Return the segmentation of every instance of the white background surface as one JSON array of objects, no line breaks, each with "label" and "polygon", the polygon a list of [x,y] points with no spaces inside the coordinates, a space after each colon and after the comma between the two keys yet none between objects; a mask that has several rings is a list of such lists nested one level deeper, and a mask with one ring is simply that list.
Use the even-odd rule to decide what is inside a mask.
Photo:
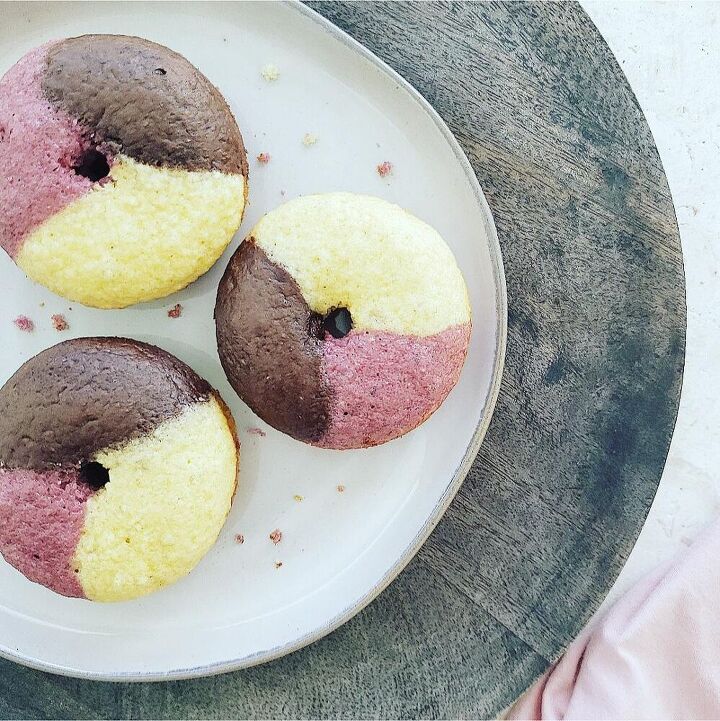
[{"label": "white background surface", "polygon": [[684,254],[688,306],[687,355],[679,418],[659,491],[640,538],[609,599],[613,598],[644,573],[692,542],[706,525],[719,514],[720,488],[717,471],[720,466],[720,445],[717,441],[720,413],[720,244],[718,237],[720,182],[720,3],[596,2],[581,3],[604,36],[625,73],[652,130],[667,175],[676,210]]}]

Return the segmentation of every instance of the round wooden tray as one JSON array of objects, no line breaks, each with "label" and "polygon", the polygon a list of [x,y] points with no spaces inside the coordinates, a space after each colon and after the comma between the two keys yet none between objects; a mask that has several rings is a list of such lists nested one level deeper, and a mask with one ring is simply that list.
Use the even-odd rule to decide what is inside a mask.
[{"label": "round wooden tray", "polygon": [[510,309],[506,369],[495,416],[476,463],[443,521],[410,566],[380,598],[330,637],[275,663],[215,678],[148,686],[97,683],[54,677],[0,661],[0,717],[174,717],[487,717],[509,705],[563,650],[604,598],[634,543],[658,486],[676,416],[684,360],[685,304],[682,256],[672,201],[652,136],[629,86],[601,36],[577,4],[432,4],[319,2],[311,5],[384,59],[425,95],[447,122],[467,152],[492,208],[504,256]]}]

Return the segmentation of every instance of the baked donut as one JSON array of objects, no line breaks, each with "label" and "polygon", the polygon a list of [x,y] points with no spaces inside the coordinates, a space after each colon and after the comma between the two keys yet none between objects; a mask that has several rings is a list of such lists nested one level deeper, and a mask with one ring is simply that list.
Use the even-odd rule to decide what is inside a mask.
[{"label": "baked donut", "polygon": [[0,554],[29,579],[64,595],[98,601],[116,601],[134,598],[162,588],[190,572],[214,543],[229,511],[236,484],[238,455],[232,416],[217,393],[191,369],[169,353],[148,344],[120,338],[83,338],[59,343],[28,360],[0,390]]},{"label": "baked donut", "polygon": [[0,245],[29,277],[62,296],[98,308],[117,308],[162,297],[182,288],[207,271],[220,256],[240,224],[246,199],[248,167],[243,141],[234,118],[219,91],[185,58],[162,46],[139,38],[115,35],[88,35],[49,43],[29,52],[0,79]]},{"label": "baked donut", "polygon": [[469,301],[464,280],[450,249],[434,229],[397,206],[377,198],[344,192],[296,198],[264,216],[232,257],[219,286],[215,309],[219,356],[230,383],[242,399],[267,423],[295,438],[322,447],[341,449],[368,447],[391,440],[417,427],[437,409],[459,378],[467,350],[471,326]]}]

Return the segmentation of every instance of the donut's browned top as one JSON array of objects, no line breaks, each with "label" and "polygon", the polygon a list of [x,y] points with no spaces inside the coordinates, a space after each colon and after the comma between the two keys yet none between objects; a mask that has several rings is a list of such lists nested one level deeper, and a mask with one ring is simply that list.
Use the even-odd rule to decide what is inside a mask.
[{"label": "donut's browned top", "polygon": [[215,314],[220,359],[231,384],[252,409],[275,427],[280,428],[298,438],[310,441],[319,439],[328,427],[328,399],[323,378],[319,334],[310,327],[316,320],[293,277],[283,268],[269,259],[264,251],[250,238],[241,245],[232,258],[219,285]]},{"label": "donut's browned top", "polygon": [[0,390],[0,467],[41,470],[57,467],[75,467],[92,456],[95,452],[147,434],[163,421],[180,413],[185,406],[209,399],[211,387],[187,366],[172,355],[152,345],[127,339],[96,337],[65,341],[38,354],[24,364]]},{"label": "donut's browned top", "polygon": [[187,59],[165,47],[140,38],[118,35],[85,35],[63,40],[53,45],[48,52],[47,67],[42,80],[43,91],[50,101],[93,132],[96,140],[142,163],[192,170],[215,170],[247,176],[247,161],[241,136],[234,118],[221,94]]}]

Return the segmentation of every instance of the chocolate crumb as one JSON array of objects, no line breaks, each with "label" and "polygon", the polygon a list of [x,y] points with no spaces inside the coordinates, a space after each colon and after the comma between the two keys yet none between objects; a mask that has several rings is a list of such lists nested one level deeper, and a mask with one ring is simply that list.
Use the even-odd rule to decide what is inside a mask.
[{"label": "chocolate crumb", "polygon": [[345,486],[343,485],[339,485],[337,486],[337,490],[339,493],[343,493],[345,490]]},{"label": "chocolate crumb", "polygon": [[377,172],[381,178],[384,178],[393,172],[393,165],[389,161],[385,161],[377,165]]},{"label": "chocolate crumb", "polygon": [[258,163],[262,164],[266,164],[270,161],[271,157],[269,153],[263,152],[262,152],[257,155],[257,159]]},{"label": "chocolate crumb", "polygon": [[31,319],[24,315],[21,315],[15,318],[13,322],[18,329],[24,332],[33,332],[35,327],[34,323]]},{"label": "chocolate crumb", "polygon": [[64,315],[60,314],[54,314],[51,318],[54,329],[59,332],[65,331],[70,327]]},{"label": "chocolate crumb", "polygon": [[282,532],[278,529],[276,529],[270,533],[269,537],[273,544],[277,545],[282,539]]},{"label": "chocolate crumb", "polygon": [[282,561],[276,561],[274,565],[276,569],[277,569],[281,568],[283,564]]},{"label": "chocolate crumb", "polygon": [[245,540],[243,535],[241,534],[236,534],[234,538],[235,542],[239,544],[243,544]]},{"label": "chocolate crumb", "polygon": [[175,319],[180,317],[182,314],[183,306],[178,303],[172,308],[167,312],[168,317]]}]

